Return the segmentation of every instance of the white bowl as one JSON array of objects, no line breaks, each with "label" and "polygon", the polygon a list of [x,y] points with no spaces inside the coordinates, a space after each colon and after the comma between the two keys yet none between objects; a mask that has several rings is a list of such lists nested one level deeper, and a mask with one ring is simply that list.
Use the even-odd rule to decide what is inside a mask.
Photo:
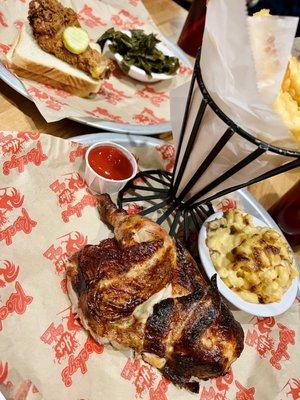
[{"label": "white bowl", "polygon": [[[132,65],[129,70],[127,74],[129,76],[132,78],[142,82],[153,83],[159,81],[172,79],[176,74],[173,75],[160,73],[152,73],[150,78],[144,70],[133,65]],[[110,51],[108,46],[112,43],[110,40],[107,40],[104,45],[103,52],[107,57],[116,60],[121,69],[121,63],[124,57],[118,53],[113,53]],[[174,56],[174,54],[161,42],[156,45],[157,49],[161,51],[166,55],[170,56]],[[131,32],[127,30],[120,30],[129,36],[131,36]]]},{"label": "white bowl", "polygon": [[[198,245],[200,257],[207,276],[210,278],[215,274],[217,274],[217,285],[220,292],[228,301],[238,308],[253,315],[261,317],[266,317],[275,316],[283,313],[291,307],[297,295],[298,277],[294,279],[291,285],[282,297],[281,301],[265,304],[256,304],[245,301],[229,288],[226,285],[219,276],[211,260],[209,249],[206,244],[207,232],[207,225],[210,221],[221,218],[223,216],[223,212],[217,212],[206,219],[201,228],[198,240]],[[269,227],[268,225],[252,215],[252,220],[255,226]]]},{"label": "white bowl", "polygon": [[[124,187],[126,183],[136,175],[137,171],[137,164],[136,160],[130,151],[129,151],[124,147],[118,144],[112,142],[106,141],[102,141],[90,146],[86,153],[85,158],[86,165],[85,170],[85,180],[90,189],[95,192],[100,194],[104,193],[113,194],[118,192]],[[126,179],[122,180],[114,180],[106,178],[100,175],[93,170],[89,164],[88,157],[91,150],[96,147],[101,147],[106,145],[117,148],[128,158],[132,165],[133,169],[132,175]]]}]

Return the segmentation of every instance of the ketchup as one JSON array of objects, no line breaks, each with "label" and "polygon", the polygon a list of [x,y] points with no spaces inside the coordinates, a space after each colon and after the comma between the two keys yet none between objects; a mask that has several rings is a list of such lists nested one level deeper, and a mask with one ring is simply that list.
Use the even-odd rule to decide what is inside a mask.
[{"label": "ketchup", "polygon": [[108,179],[115,180],[123,180],[129,178],[133,172],[133,168],[130,160],[126,157],[122,151],[115,147],[107,145],[96,147],[89,152],[88,159],[90,167],[98,174]]}]

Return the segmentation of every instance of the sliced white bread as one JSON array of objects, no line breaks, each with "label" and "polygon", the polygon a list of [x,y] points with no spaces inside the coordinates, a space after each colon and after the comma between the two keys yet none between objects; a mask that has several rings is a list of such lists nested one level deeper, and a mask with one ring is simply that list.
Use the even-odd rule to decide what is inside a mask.
[{"label": "sliced white bread", "polygon": [[[25,78],[29,79],[61,89],[78,96],[83,97],[89,97],[90,95],[98,92],[101,86],[102,81],[93,79],[89,75],[52,55],[42,50],[32,35],[30,26],[25,23],[20,30],[17,39],[6,56],[9,66],[16,75]],[[91,44],[91,46],[99,50],[98,44]]]}]

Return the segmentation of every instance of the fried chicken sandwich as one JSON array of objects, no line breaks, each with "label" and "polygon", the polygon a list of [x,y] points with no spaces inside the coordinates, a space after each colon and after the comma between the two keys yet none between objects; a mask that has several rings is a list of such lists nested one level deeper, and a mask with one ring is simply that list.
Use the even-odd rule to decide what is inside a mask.
[{"label": "fried chicken sandwich", "polygon": [[87,97],[99,91],[103,79],[109,75],[111,63],[102,56],[100,46],[96,43],[91,42],[86,31],[81,28],[76,12],[72,8],[65,7],[56,0],[31,0],[29,4],[28,23],[23,25],[14,44],[7,55],[7,60],[10,67],[16,75],[50,85],[56,88],[61,89],[81,97]]}]

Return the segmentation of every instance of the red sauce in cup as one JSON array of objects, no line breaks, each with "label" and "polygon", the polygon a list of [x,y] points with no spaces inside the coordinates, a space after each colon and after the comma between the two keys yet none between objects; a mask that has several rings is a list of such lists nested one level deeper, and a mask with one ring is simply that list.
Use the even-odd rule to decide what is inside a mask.
[{"label": "red sauce in cup", "polygon": [[132,175],[133,171],[133,167],[130,161],[122,151],[115,147],[107,145],[99,146],[94,148],[89,152],[88,159],[89,164],[92,169],[98,174],[108,179],[115,180],[123,180],[128,178]]}]

